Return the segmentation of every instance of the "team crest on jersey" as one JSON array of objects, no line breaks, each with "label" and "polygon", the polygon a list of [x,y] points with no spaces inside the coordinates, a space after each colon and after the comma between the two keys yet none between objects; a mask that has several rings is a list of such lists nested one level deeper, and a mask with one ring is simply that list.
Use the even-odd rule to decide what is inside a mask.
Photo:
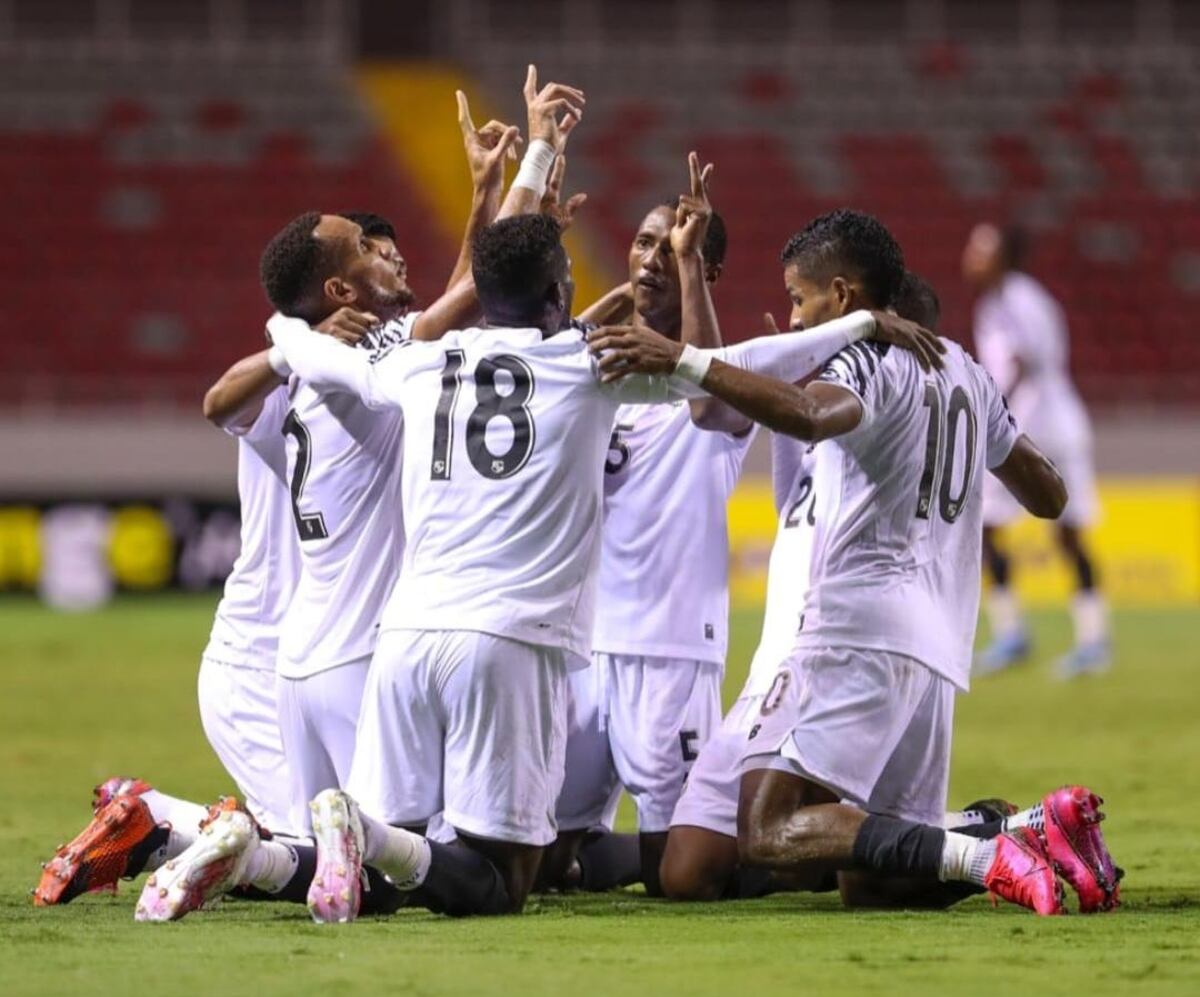
[{"label": "team crest on jersey", "polygon": [[494,474],[500,475],[504,473],[506,469],[506,464],[504,460],[494,459],[491,463],[491,468]]}]

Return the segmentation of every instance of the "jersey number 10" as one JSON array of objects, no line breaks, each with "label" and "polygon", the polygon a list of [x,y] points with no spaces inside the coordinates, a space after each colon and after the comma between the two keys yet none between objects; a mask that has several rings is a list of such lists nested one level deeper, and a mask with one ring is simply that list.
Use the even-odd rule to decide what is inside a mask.
[{"label": "jersey number 10", "polygon": [[[481,476],[495,480],[511,477],[523,468],[532,454],[536,435],[532,414],[528,406],[535,388],[532,368],[521,358],[509,354],[482,358],[475,368],[476,405],[468,417],[466,428],[466,451],[471,464]],[[451,479],[454,445],[454,414],[461,388],[461,369],[466,361],[463,350],[448,350],[442,376],[442,388],[435,412],[431,472],[432,481]],[[504,453],[493,453],[486,444],[486,429],[493,419],[504,419],[510,423],[513,439]],[[512,378],[513,390],[503,394],[496,390],[497,371],[504,371]]]},{"label": "jersey number 10", "polygon": [[[942,399],[936,385],[930,382],[925,385],[924,406],[930,409],[926,440],[925,461],[919,485],[916,518],[929,520],[934,489],[938,492],[938,512],[946,523],[953,523],[961,513],[964,502],[969,492],[974,472],[976,436],[977,432],[976,417],[966,393],[960,385],[953,388],[944,417]],[[954,461],[960,418],[965,413],[966,438],[964,450],[966,465],[958,494],[951,496],[954,474]]]}]

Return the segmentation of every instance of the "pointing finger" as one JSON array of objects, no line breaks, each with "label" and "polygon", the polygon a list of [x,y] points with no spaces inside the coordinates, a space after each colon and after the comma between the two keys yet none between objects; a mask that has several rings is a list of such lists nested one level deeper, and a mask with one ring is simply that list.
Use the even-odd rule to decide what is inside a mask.
[{"label": "pointing finger", "polygon": [[470,115],[467,97],[463,91],[457,89],[456,96],[458,108],[458,122],[465,137],[469,135],[476,130]]},{"label": "pointing finger", "polygon": [[537,97],[537,70],[535,64],[529,64],[527,70],[527,75],[523,90],[524,96],[527,103],[531,103]]}]

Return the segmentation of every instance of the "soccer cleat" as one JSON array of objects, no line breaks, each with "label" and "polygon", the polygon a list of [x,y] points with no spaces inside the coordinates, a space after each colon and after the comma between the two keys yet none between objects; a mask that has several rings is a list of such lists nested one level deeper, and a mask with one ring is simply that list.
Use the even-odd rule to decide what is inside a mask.
[{"label": "soccer cleat", "polygon": [[169,861],[148,878],[135,909],[135,921],[165,921],[178,919],[226,893],[240,882],[260,838],[257,823],[232,797],[224,797],[210,808],[208,816],[201,823],[198,839],[176,858]]},{"label": "soccer cleat", "polygon": [[995,837],[996,853],[983,885],[993,895],[1035,911],[1040,915],[1056,915],[1066,913],[1063,887],[1059,881],[1041,838],[1031,829],[1022,827]]},{"label": "soccer cleat", "polygon": [[364,849],[364,833],[356,802],[343,792],[335,789],[323,790],[310,804],[312,826],[317,848],[317,859],[314,877],[308,891],[307,904],[314,921],[318,923],[343,923],[355,920],[360,910],[363,888],[362,858]]},{"label": "soccer cleat", "polygon": [[93,788],[93,812],[97,812],[119,795],[134,795],[138,796],[152,789],[151,785],[140,779],[118,776],[114,776]]},{"label": "soccer cleat", "polygon": [[87,827],[68,844],[59,847],[51,860],[44,864],[39,884],[33,891],[34,906],[47,906],[67,903],[82,893],[107,889],[115,893],[118,878],[137,875],[152,851],[165,844],[169,829],[156,824],[148,807],[138,794],[115,795],[97,809]]},{"label": "soccer cleat", "polygon": [[985,675],[1004,670],[1021,662],[1027,658],[1031,649],[1031,643],[1025,632],[1015,632],[997,638],[983,651],[975,659],[974,671],[975,675]]},{"label": "soccer cleat", "polygon": [[1111,664],[1110,646],[1106,640],[1077,645],[1073,650],[1058,660],[1055,666],[1057,675],[1063,679],[1069,679],[1088,674],[1098,674],[1108,670]]},{"label": "soccer cleat", "polygon": [[1119,883],[1122,873],[1115,865],[1107,849],[1099,824],[1106,816],[1098,809],[1103,800],[1084,786],[1066,786],[1048,794],[1043,802],[1045,824],[1044,831],[1047,852],[1056,869],[1078,894],[1081,914],[1111,910],[1119,904]]}]

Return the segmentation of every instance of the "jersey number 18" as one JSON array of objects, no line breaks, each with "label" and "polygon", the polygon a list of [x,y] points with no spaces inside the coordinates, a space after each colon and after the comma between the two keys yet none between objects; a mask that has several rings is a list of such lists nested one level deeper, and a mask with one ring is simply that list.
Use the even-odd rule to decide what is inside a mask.
[{"label": "jersey number 18", "polygon": [[[511,477],[523,468],[532,454],[536,435],[532,414],[528,406],[535,388],[532,368],[521,358],[509,354],[482,358],[475,368],[476,405],[468,417],[466,429],[466,454],[477,472],[486,478],[497,480]],[[448,350],[442,376],[442,388],[435,412],[431,472],[431,480],[447,480],[451,479],[454,442],[454,414],[461,388],[461,369],[466,361],[463,350]],[[493,453],[487,446],[486,429],[495,418],[509,421],[512,431],[512,441],[503,453]],[[505,394],[496,390],[496,381],[498,371],[505,371],[513,381],[513,389]]]}]

